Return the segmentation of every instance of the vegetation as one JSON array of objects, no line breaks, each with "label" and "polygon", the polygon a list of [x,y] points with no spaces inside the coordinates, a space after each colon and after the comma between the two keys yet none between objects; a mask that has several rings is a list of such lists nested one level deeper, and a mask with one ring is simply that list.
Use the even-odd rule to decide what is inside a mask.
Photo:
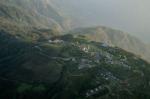
[{"label": "vegetation", "polygon": [[51,98],[52,99],[117,99],[149,99],[150,95],[149,94],[150,89],[149,82],[150,79],[149,74],[150,69],[149,64],[133,54],[116,47],[110,47],[102,43],[88,41],[84,36],[76,36],[68,35],[58,36],[51,39],[55,40],[56,39],[62,42],[54,42],[56,43],[46,41],[40,42],[35,43],[27,42],[23,40],[16,39],[14,35],[9,35],[9,33],[5,33],[1,32],[1,45],[6,46],[0,49],[4,53],[0,53],[1,60],[0,62],[1,66],[0,75],[0,80],[2,87],[0,87],[0,92],[2,92],[0,95],[1,98],[10,99],[12,98],[17,99],[43,99],[41,98],[47,99]]},{"label": "vegetation", "polygon": [[[45,3],[40,0],[37,1],[35,6],[33,0],[2,0],[0,6],[0,73],[0,99],[150,99],[150,64],[140,58],[140,57],[115,46],[109,46],[109,44],[102,42],[96,42],[97,38],[93,40],[90,38],[92,33],[97,37],[93,32],[95,29],[87,29],[82,36],[83,30],[77,32],[78,35],[74,34],[60,35],[60,31],[63,26],[63,19],[59,13],[49,5],[44,5]],[[34,12],[33,12],[28,9],[29,5],[33,8]],[[45,7],[37,7],[38,3]],[[105,28],[102,29],[105,31],[110,32]],[[50,10],[53,13],[46,13]],[[107,37],[100,34],[98,36]],[[95,28],[98,31],[100,31],[100,29]],[[37,11],[39,13],[34,13]]]}]

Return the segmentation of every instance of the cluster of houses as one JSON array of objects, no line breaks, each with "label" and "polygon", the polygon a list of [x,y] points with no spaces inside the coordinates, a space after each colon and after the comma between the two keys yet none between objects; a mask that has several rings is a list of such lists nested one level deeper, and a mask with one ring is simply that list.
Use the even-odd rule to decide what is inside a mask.
[{"label": "cluster of houses", "polygon": [[106,88],[108,87],[103,86],[99,86],[95,88],[87,91],[86,93],[86,97],[89,97],[99,93],[100,92],[105,91],[103,90],[107,90],[110,91]]},{"label": "cluster of houses", "polygon": [[84,51],[82,52],[88,53],[90,48],[90,46],[88,45],[81,45],[80,47],[79,45],[80,50]]},{"label": "cluster of houses", "polygon": [[90,64],[91,61],[87,59],[81,59],[80,63],[78,67],[78,69],[89,68],[91,68],[95,66],[91,65]]},{"label": "cluster of houses", "polygon": [[92,52],[90,53],[92,58],[93,58],[96,63],[100,63],[100,61],[105,57],[99,52]]},{"label": "cluster of houses", "polygon": [[127,62],[127,57],[125,56],[119,55],[120,61],[125,62]]},{"label": "cluster of houses", "polygon": [[128,69],[131,70],[131,66],[128,65],[123,62],[118,63],[123,67]]},{"label": "cluster of houses", "polygon": [[127,58],[126,57],[122,59],[119,60],[121,61],[117,61],[113,60],[113,58],[112,57],[107,55],[105,61],[109,64],[114,64],[119,65],[130,70],[131,70],[131,65],[130,67],[127,63],[126,65],[127,61]]},{"label": "cluster of houses", "polygon": [[120,54],[119,58],[120,56],[120,61],[116,61],[112,59],[114,58],[111,58],[114,56],[107,54],[106,53],[106,57],[105,62],[109,64],[116,64],[121,66],[125,68],[129,68],[127,69],[131,70],[131,66],[130,66],[124,63],[127,63],[127,57],[125,56],[121,56]]},{"label": "cluster of houses", "polygon": [[110,72],[102,73],[101,71],[100,76],[101,76],[106,80],[113,80],[118,81],[120,80],[116,77]]},{"label": "cluster of houses", "polygon": [[114,59],[113,61],[112,55],[111,55],[107,53],[106,54],[105,62],[109,64],[115,64]]}]

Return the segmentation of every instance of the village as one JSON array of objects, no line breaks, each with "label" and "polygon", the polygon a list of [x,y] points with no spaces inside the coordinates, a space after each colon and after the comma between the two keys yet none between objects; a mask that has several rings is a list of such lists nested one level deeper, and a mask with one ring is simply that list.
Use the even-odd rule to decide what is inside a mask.
[{"label": "village", "polygon": [[[91,64],[94,60],[95,63],[101,64],[101,62],[103,62],[113,65],[119,65],[128,69],[131,70],[131,65],[130,67],[127,63],[126,65],[127,61],[127,60],[126,56],[121,56],[120,54],[119,58],[120,56],[120,61],[118,61],[114,60],[114,56],[111,54],[107,52],[100,50],[96,51],[95,49],[95,52],[91,46],[87,44],[83,44],[81,45],[77,42],[75,43],[71,43],[71,45],[77,47],[83,52],[90,55],[90,56],[93,60],[92,62],[88,57],[86,58],[82,58],[80,59],[80,63],[78,67],[78,69],[91,68],[95,66],[96,65],[91,65],[90,62]],[[63,44],[67,43],[66,41],[59,39],[55,39],[51,40],[52,39],[48,40],[48,43],[53,44]],[[52,57],[52,59],[60,59],[65,61],[69,61],[70,60],[74,62],[78,62],[77,61],[76,57],[70,57],[66,58],[60,57]],[[105,43],[100,43],[100,47],[104,47],[105,48],[109,47],[109,45]],[[43,51],[39,46],[35,46],[35,48],[36,48],[42,52]],[[111,50],[112,52],[112,49]]]},{"label": "village", "polygon": [[[103,63],[107,63],[105,65],[119,66],[127,69],[129,70],[133,69],[127,64],[128,62],[127,57],[122,55],[119,55],[119,60],[116,60],[116,57],[110,53],[100,49],[98,50],[96,50],[88,44],[80,44],[78,42],[74,43],[70,43],[71,45],[72,46],[78,48],[81,52],[85,53],[86,57],[80,56],[80,60],[78,57],[69,56],[71,57],[62,57],[58,56],[54,57],[49,57],[54,60],[72,61],[74,63],[78,63],[77,68],[80,70],[93,68],[97,66],[103,66],[102,62]],[[111,81],[115,83],[119,83],[123,85],[128,85],[128,81],[123,81],[116,77],[115,75],[108,71],[103,70],[102,72],[101,70],[97,72],[97,78],[96,83],[98,84],[102,83],[97,79],[102,78],[107,81]],[[103,85],[102,85],[92,89],[88,90],[86,93],[86,97],[89,97],[105,90],[108,90],[108,93],[110,89],[107,87]],[[68,42],[58,39],[54,39],[56,40],[49,40],[48,42],[51,44],[64,44]],[[44,53],[43,48],[42,50],[39,46],[35,46],[35,48],[42,52],[43,54],[44,55],[48,57],[48,55]],[[106,47],[104,48],[110,47],[107,44],[101,43],[100,47]],[[83,76],[81,75],[71,75],[77,77]],[[113,51],[111,48],[111,52]],[[114,86],[116,85],[112,85],[110,86]],[[145,74],[140,74],[143,75]],[[97,65],[98,64],[100,65]]]}]

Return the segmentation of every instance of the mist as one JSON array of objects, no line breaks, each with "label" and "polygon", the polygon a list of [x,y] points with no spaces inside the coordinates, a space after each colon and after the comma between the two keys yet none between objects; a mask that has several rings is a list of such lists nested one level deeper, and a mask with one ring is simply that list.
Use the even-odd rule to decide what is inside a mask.
[{"label": "mist", "polygon": [[149,40],[150,34],[150,27],[149,29],[150,23],[150,15],[149,11],[150,7],[149,8],[150,1],[148,0],[79,0],[56,0],[58,1],[57,6],[59,6],[59,8],[64,10],[67,14],[74,18],[74,20],[75,20],[81,24],[80,26],[95,26],[102,25],[110,27],[124,31],[129,33],[139,38],[145,42],[148,43],[150,43],[150,38]]}]

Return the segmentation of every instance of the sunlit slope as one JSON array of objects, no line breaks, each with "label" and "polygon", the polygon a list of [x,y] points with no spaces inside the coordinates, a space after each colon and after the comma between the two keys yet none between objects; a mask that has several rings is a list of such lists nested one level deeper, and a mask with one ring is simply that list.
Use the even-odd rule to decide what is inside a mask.
[{"label": "sunlit slope", "polygon": [[70,28],[70,24],[71,25],[68,17],[63,14],[63,12],[55,9],[50,2],[48,3],[46,3],[46,0],[13,0],[4,0],[0,1],[0,18],[4,18],[12,22],[14,22],[18,24],[30,26],[46,28],[56,28],[60,31],[62,31]]}]

